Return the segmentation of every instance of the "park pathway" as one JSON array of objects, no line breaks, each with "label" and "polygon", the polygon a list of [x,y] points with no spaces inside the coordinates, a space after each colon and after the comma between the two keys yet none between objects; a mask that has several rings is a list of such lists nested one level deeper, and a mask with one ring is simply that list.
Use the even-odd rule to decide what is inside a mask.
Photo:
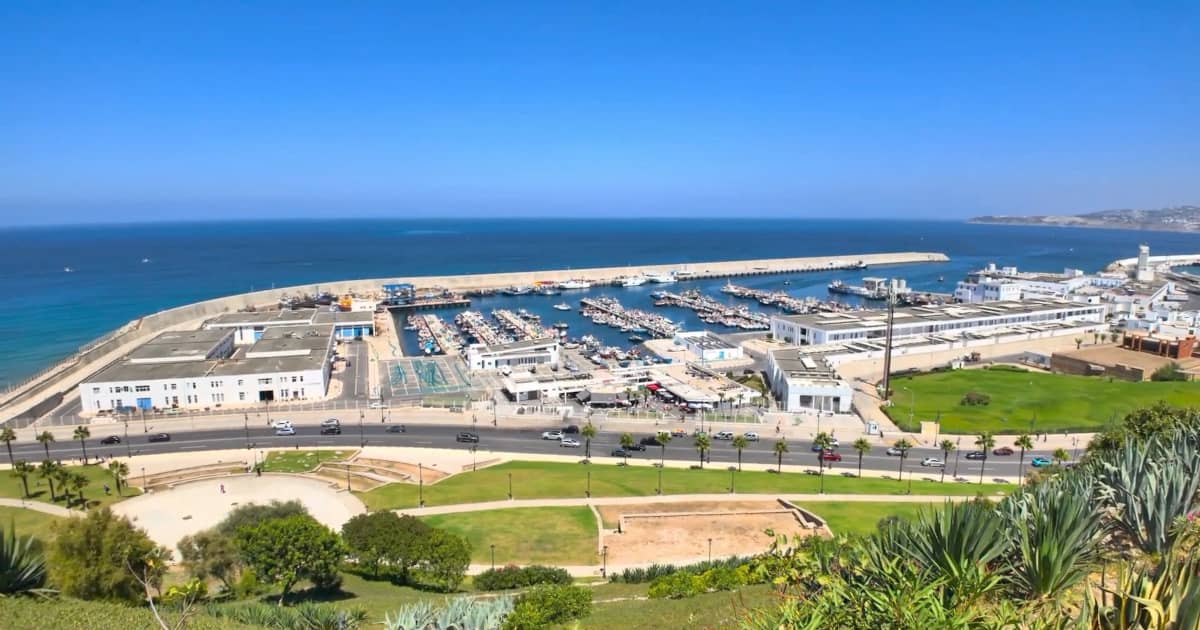
[{"label": "park pathway", "polygon": [[72,517],[81,516],[85,513],[70,510],[61,506],[53,505],[40,502],[27,500],[6,498],[0,498],[0,507],[8,507],[28,509],[41,512],[55,516],[64,517]]}]

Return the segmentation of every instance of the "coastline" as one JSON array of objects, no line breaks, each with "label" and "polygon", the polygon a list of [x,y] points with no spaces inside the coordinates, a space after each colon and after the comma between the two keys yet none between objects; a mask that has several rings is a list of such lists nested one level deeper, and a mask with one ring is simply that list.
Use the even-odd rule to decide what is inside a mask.
[{"label": "coastline", "polygon": [[1087,223],[1071,223],[1024,221],[993,221],[969,219],[964,223],[974,225],[1013,226],[1059,228],[1073,228],[1096,229],[1119,231],[1134,231],[1200,235],[1200,229],[1176,228],[1164,225],[1103,224]]}]

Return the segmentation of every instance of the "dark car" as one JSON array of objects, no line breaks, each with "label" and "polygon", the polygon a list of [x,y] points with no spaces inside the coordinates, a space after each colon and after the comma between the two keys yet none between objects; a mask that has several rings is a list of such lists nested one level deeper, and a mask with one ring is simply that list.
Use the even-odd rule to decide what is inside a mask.
[{"label": "dark car", "polygon": [[966,453],[966,459],[971,460],[982,460],[986,459],[987,455],[985,451],[973,451]]},{"label": "dark car", "polygon": [[995,448],[992,452],[992,454],[998,456],[1006,456],[1013,455],[1015,451],[1011,448],[1006,446]]},{"label": "dark car", "polygon": [[569,425],[562,431],[566,434],[577,434],[581,431],[578,425]]},{"label": "dark car", "polygon": [[626,457],[632,455],[633,453],[623,448],[616,448],[611,451],[610,455],[613,457]]},{"label": "dark car", "polygon": [[340,435],[342,432],[340,426],[333,425],[335,426],[325,426],[321,427],[320,432],[321,435]]},{"label": "dark car", "polygon": [[456,437],[456,442],[464,443],[479,443],[479,436],[476,434],[468,432],[459,432]]},{"label": "dark car", "polygon": [[637,443],[632,445],[624,447],[626,450],[635,451],[646,451],[646,445],[641,443]]},{"label": "dark car", "polygon": [[148,442],[154,443],[159,442],[169,442],[171,438],[169,434],[165,433],[159,433],[148,436]]},{"label": "dark car", "polygon": [[820,459],[824,461],[829,461],[842,462],[842,455],[838,453],[831,451],[827,451],[821,452]]},{"label": "dark car", "polygon": [[100,444],[105,445],[112,445],[121,443],[121,437],[113,435],[115,436],[108,436],[100,440]]},{"label": "dark car", "polygon": [[392,425],[387,428],[385,432],[392,433],[405,433],[406,429],[404,425]]},{"label": "dark car", "polygon": [[662,446],[662,444],[659,440],[657,436],[648,436],[650,437],[645,437],[640,440],[640,444],[644,446]]}]

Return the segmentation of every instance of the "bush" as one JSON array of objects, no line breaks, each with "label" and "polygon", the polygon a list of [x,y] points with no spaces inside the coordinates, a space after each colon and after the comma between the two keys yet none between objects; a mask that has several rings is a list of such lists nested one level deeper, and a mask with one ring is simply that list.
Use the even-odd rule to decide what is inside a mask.
[{"label": "bush", "polygon": [[156,585],[160,582],[168,552],[154,543],[146,533],[126,518],[115,514],[106,507],[89,513],[87,517],[71,519],[55,526],[56,536],[47,559],[51,580],[62,594],[79,599],[98,599],[136,604],[145,601],[145,591],[138,577]]},{"label": "bush", "polygon": [[736,569],[743,566],[749,566],[754,557],[730,557],[708,561],[704,561],[690,565],[680,566],[669,564],[656,564],[641,568],[630,568],[611,575],[610,581],[634,584],[651,582],[661,577],[668,576],[680,571],[695,574],[701,574],[713,568],[721,568]]},{"label": "bush", "polygon": [[700,576],[704,591],[732,591],[746,584],[748,573],[748,568],[744,566],[736,569],[724,567],[716,567],[705,572]]},{"label": "bush", "polygon": [[1158,368],[1151,376],[1151,380],[1160,382],[1171,381],[1183,381],[1187,380],[1187,375],[1181,370],[1180,365],[1173,361]]},{"label": "bush", "polygon": [[973,406],[987,406],[990,402],[990,396],[981,392],[969,391],[963,397],[960,401],[960,405]]},{"label": "bush", "polygon": [[648,590],[648,596],[652,599],[676,599],[692,597],[704,591],[705,587],[704,580],[699,576],[683,570],[670,575],[658,578],[651,583]]},{"label": "bush", "polygon": [[565,569],[554,567],[535,565],[524,567],[510,565],[497,569],[489,569],[475,577],[474,584],[477,589],[489,591],[522,588],[542,584],[570,584],[574,581]]},{"label": "bush", "polygon": [[592,604],[592,593],[589,588],[565,585],[541,585],[536,586],[519,596],[512,611],[505,620],[503,630],[532,630],[546,628],[590,615]]}]

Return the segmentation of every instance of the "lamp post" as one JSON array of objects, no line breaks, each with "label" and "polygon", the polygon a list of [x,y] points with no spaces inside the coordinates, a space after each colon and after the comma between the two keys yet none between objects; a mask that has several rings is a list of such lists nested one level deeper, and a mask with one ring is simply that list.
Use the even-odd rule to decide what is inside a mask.
[{"label": "lamp post", "polygon": [[248,413],[244,413],[244,421],[245,441],[246,449],[248,450],[250,449],[250,445],[248,427]]},{"label": "lamp post", "polygon": [[365,447],[365,443],[364,422],[364,412],[360,410],[359,426],[360,430],[360,448]]},{"label": "lamp post", "polygon": [[511,471],[508,475],[508,499],[511,500],[513,499],[512,480],[512,474]]},{"label": "lamp post", "polygon": [[907,387],[900,388],[910,393],[910,407],[909,430],[913,430],[912,427],[913,427],[915,411],[915,392]]},{"label": "lamp post", "polygon": [[418,465],[419,477],[419,484],[418,488],[419,492],[419,507],[424,507],[423,492],[423,466],[420,462]]},{"label": "lamp post", "polygon": [[125,419],[124,426],[124,438],[127,449],[127,458],[132,459],[131,446],[129,441],[128,432],[128,418]]},{"label": "lamp post", "polygon": [[344,464],[345,469],[347,488],[348,493],[351,489],[351,481],[350,474],[348,466],[348,462]]},{"label": "lamp post", "polygon": [[141,467],[141,469],[143,476],[143,492],[147,492],[147,478],[145,470],[145,467]]},{"label": "lamp post", "polygon": [[590,469],[587,472],[587,484],[585,492],[585,496],[590,499],[591,494],[590,489],[590,484],[591,478]]},{"label": "lamp post", "polygon": [[711,537],[709,538],[708,539],[708,561],[711,565],[712,559],[712,543],[713,539]]},{"label": "lamp post", "polygon": [[734,476],[735,470],[731,466],[730,471],[730,480],[729,491],[731,494],[734,493]]},{"label": "lamp post", "polygon": [[476,472],[477,468],[476,469],[477,462],[476,458],[477,444],[472,444],[471,449],[473,462],[472,460],[472,472]]},{"label": "lamp post", "polygon": [[495,544],[490,544],[491,554],[491,568],[494,572],[495,568]]},{"label": "lamp post", "polygon": [[148,428],[146,422],[145,413],[145,409],[141,407],[140,412],[143,423],[144,433],[148,433]]},{"label": "lamp post", "polygon": [[606,544],[602,549],[602,569],[601,573],[602,577],[606,577],[607,561],[608,546]]},{"label": "lamp post", "polygon": [[661,463],[658,469],[658,486],[656,492],[658,495],[662,495],[662,484],[663,466]]}]

